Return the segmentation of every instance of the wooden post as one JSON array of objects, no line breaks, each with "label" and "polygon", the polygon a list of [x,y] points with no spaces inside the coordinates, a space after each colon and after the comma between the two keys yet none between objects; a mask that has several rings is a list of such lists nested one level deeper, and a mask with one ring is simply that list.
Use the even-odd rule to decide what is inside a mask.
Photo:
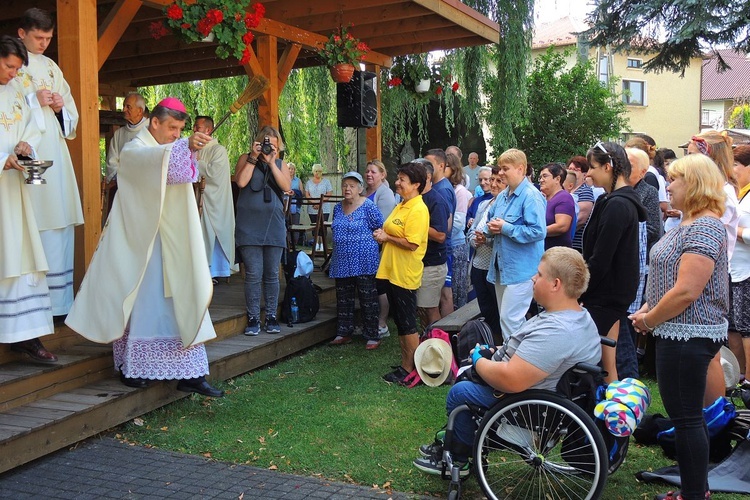
[{"label": "wooden post", "polygon": [[367,161],[374,159],[382,159],[382,126],[380,81],[381,73],[380,75],[381,65],[366,64],[366,69],[376,74],[375,86],[377,113],[377,126],[367,129],[366,136],[366,147]]},{"label": "wooden post", "polygon": [[68,143],[81,196],[85,225],[76,227],[76,247],[74,281],[77,290],[98,243],[101,231],[100,182],[101,178],[99,144],[98,85],[97,77],[91,77],[98,74],[97,35],[97,11],[96,0],[57,0],[57,15],[58,23],[57,32],[59,52],[59,64],[70,87],[80,115],[76,138]]},{"label": "wooden post", "polygon": [[266,100],[259,102],[259,126],[270,125],[278,129],[279,125],[279,116],[278,101],[280,92],[279,88],[278,67],[277,36],[261,35],[256,38],[257,42],[257,57],[262,73],[268,77],[270,81],[270,86],[265,94]]}]

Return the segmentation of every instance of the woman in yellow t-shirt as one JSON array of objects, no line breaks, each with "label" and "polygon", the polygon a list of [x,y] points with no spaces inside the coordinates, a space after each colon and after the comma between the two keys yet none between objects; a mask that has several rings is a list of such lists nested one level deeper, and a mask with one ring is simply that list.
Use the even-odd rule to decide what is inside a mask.
[{"label": "woman in yellow t-shirt", "polygon": [[395,184],[396,190],[402,199],[389,216],[381,229],[376,230],[372,235],[382,246],[380,263],[376,277],[379,282],[379,288],[386,291],[398,332],[401,351],[401,366],[382,377],[387,381],[401,384],[406,376],[414,369],[414,354],[419,342],[417,331],[416,291],[421,284],[423,268],[422,260],[426,250],[429,226],[429,212],[422,199],[421,193],[425,187],[427,176],[425,166],[419,160],[400,166]]}]

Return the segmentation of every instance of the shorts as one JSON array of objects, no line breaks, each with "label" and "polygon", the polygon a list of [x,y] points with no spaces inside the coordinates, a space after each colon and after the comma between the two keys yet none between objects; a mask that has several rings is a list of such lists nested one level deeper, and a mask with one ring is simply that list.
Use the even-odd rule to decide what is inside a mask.
[{"label": "shorts", "polygon": [[602,306],[587,306],[583,304],[591,316],[596,326],[600,336],[606,336],[613,325],[627,315],[627,311],[623,310],[623,311]]},{"label": "shorts", "polygon": [[447,288],[452,288],[452,281],[453,259],[453,254],[449,253],[447,257],[447,263],[446,261],[447,271],[446,278],[443,286]]},{"label": "shorts", "polygon": [[430,308],[439,307],[441,293],[447,274],[447,264],[445,264],[424,267],[421,285],[416,294],[417,307],[422,308]]},{"label": "shorts", "polygon": [[734,282],[730,283],[729,307],[729,312],[728,316],[729,322],[729,330],[738,332],[742,337],[746,338],[750,337],[750,278],[740,282]]},{"label": "shorts", "polygon": [[378,288],[386,290],[390,307],[390,311],[393,317],[399,336],[414,334],[417,332],[417,325],[416,320],[417,316],[416,297],[416,292],[413,290],[408,290],[392,284],[386,280],[378,279],[375,284]]}]

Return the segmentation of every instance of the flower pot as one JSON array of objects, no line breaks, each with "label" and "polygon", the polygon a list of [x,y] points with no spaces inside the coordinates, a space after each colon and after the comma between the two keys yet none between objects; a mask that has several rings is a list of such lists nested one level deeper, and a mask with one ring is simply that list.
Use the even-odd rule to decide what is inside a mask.
[{"label": "flower pot", "polygon": [[206,37],[201,40],[203,42],[213,42],[215,39],[215,34],[212,32],[210,32]]},{"label": "flower pot", "polygon": [[429,79],[422,79],[415,87],[415,91],[418,93],[424,93],[428,92],[430,88],[431,80]]},{"label": "flower pot", "polygon": [[330,71],[332,79],[337,83],[346,83],[350,82],[353,76],[355,69],[354,65],[342,63],[343,64],[337,64],[331,67],[330,66]]}]

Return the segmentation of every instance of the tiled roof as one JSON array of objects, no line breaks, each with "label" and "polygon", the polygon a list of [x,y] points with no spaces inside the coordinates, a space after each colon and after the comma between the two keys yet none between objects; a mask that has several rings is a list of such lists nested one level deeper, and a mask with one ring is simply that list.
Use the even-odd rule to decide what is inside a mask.
[{"label": "tiled roof", "polygon": [[575,45],[577,41],[577,37],[574,33],[586,30],[588,27],[584,22],[568,16],[548,23],[539,24],[535,26],[532,44],[532,49],[539,49],[548,47],[552,45],[561,46]]},{"label": "tiled roof", "polygon": [[750,59],[745,54],[736,52],[731,48],[718,51],[731,69],[720,73],[716,71],[718,63],[715,56],[711,57],[704,62],[702,77],[701,101],[733,99],[740,96],[750,95]]}]

